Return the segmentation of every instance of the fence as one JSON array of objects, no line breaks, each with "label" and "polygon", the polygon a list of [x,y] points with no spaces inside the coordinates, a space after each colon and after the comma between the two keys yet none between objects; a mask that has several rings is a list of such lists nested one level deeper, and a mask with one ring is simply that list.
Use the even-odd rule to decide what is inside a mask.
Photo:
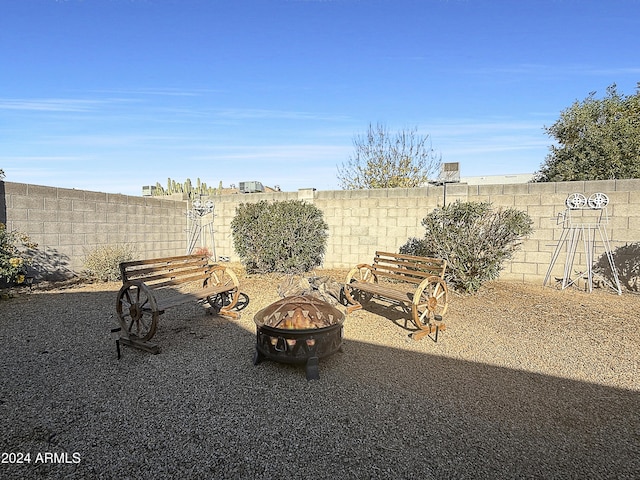
[{"label": "fence", "polygon": [[38,252],[33,264],[43,278],[60,278],[81,270],[85,255],[91,249],[102,245],[125,244],[134,245],[137,253],[142,257],[172,255],[185,252],[186,240],[186,202],[178,202],[168,199],[153,197],[138,197],[7,182],[0,182],[0,223],[6,223],[8,230],[17,230],[27,234],[38,244]]},{"label": "fence", "polygon": [[[408,189],[321,191],[302,189],[297,192],[260,193],[216,196],[214,200],[213,224],[216,256],[238,260],[233,247],[230,224],[240,203],[266,201],[303,200],[314,203],[322,212],[329,227],[328,243],[323,267],[331,268],[349,267],[372,259],[375,250],[395,251],[411,237],[421,237],[424,233],[421,221],[428,212],[446,202],[463,201],[489,201],[496,207],[513,207],[525,211],[533,220],[534,232],[502,273],[501,278],[529,282],[542,282],[562,233],[562,226],[558,224],[558,215],[565,211],[565,199],[572,193],[582,193],[587,197],[596,192],[605,193],[609,199],[607,210],[609,219],[606,230],[612,248],[622,260],[627,261],[626,252],[635,255],[631,246],[640,241],[640,179],[603,181],[483,185],[451,184]],[[187,202],[155,197],[137,197],[0,182],[0,203],[0,222],[3,214],[9,228],[24,231],[40,244],[49,262],[59,262],[73,271],[81,268],[85,249],[104,244],[123,243],[136,243],[141,257],[181,254],[185,251],[187,240]],[[562,277],[563,259],[559,258],[552,273],[554,277]],[[575,260],[576,269],[586,263],[585,252],[578,251]],[[596,245],[596,255],[603,253],[603,245]]]}]

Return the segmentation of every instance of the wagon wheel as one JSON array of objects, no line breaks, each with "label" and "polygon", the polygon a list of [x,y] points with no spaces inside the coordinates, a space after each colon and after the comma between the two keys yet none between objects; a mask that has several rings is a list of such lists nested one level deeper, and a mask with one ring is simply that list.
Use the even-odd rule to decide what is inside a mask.
[{"label": "wagon wheel", "polygon": [[417,328],[423,329],[435,321],[441,321],[448,307],[448,289],[444,280],[438,277],[432,276],[424,280],[419,286],[414,295],[412,306],[413,321]]},{"label": "wagon wheel", "polygon": [[354,282],[367,283],[371,283],[378,284],[378,279],[370,265],[364,264],[359,264],[349,272],[346,279],[344,292],[347,300],[350,304],[363,304],[368,302],[372,299],[372,294],[356,289],[349,288],[349,284]]},{"label": "wagon wheel", "polygon": [[209,277],[205,282],[205,286],[212,287],[222,287],[229,288],[229,290],[207,297],[207,301],[214,310],[218,311],[231,309],[238,303],[239,295],[239,282],[237,277],[233,271],[223,266],[215,266],[212,270]]},{"label": "wagon wheel", "polygon": [[144,341],[150,340],[156,332],[159,313],[155,299],[149,288],[144,283],[127,283],[121,287],[118,295],[116,308],[120,324],[122,328],[127,334],[129,338],[135,338]]}]

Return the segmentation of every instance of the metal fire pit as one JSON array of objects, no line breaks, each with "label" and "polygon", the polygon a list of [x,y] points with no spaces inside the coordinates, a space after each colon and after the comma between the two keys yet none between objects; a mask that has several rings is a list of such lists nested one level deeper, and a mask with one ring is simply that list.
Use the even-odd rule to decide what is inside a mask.
[{"label": "metal fire pit", "polygon": [[259,311],[254,317],[257,329],[256,351],[254,355],[254,366],[266,359],[284,363],[297,364],[306,364],[306,380],[319,379],[318,363],[319,359],[331,355],[341,349],[343,333],[344,314],[328,303],[310,296],[292,296],[283,298]]}]

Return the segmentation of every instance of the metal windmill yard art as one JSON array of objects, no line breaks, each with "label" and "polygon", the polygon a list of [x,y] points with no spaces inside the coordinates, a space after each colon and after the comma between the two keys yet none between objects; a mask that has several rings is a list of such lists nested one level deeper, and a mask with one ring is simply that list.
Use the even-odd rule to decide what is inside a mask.
[{"label": "metal windmill yard art", "polygon": [[[192,202],[192,208],[187,210],[188,226],[188,237],[187,254],[192,254],[199,240],[201,240],[201,245],[205,246],[206,238],[207,231],[211,240],[212,250],[212,256],[214,261],[216,261],[216,256],[213,225],[213,219],[214,203],[210,199],[203,203],[198,199]],[[203,217],[208,214],[212,214],[211,219],[208,223],[203,224]]]},{"label": "metal windmill yard art", "polygon": [[[576,283],[581,276],[587,280],[586,287],[590,293],[593,288],[593,265],[598,238],[603,247],[611,269],[615,289],[620,296],[622,292],[607,233],[608,215],[607,206],[610,199],[603,193],[595,193],[588,197],[580,193],[572,193],[565,201],[566,209],[558,215],[558,224],[562,225],[562,233],[554,252],[544,281],[544,286],[548,283],[553,268],[563,248],[566,247],[566,256],[562,284],[562,290]],[[573,275],[573,267],[581,239],[584,247],[585,269]]]}]

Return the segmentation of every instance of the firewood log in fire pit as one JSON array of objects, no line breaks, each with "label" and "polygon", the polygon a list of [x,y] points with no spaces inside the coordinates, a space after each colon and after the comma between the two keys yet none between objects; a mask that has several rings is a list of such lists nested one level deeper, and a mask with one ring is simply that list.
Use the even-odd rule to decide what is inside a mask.
[{"label": "firewood log in fire pit", "polygon": [[328,305],[323,307],[323,301],[311,296],[301,295],[287,297],[271,305],[271,308],[261,310],[262,315],[257,315],[258,320],[261,324],[272,328],[293,330],[312,329],[324,328],[333,325],[340,320],[343,316],[340,311],[333,308],[333,313],[327,310]]},{"label": "firewood log in fire pit", "polygon": [[296,296],[310,296],[321,300],[335,306],[341,304],[342,285],[331,278],[327,276],[317,277],[319,276],[306,277],[295,275],[290,275],[278,285],[278,293],[281,298]]}]

